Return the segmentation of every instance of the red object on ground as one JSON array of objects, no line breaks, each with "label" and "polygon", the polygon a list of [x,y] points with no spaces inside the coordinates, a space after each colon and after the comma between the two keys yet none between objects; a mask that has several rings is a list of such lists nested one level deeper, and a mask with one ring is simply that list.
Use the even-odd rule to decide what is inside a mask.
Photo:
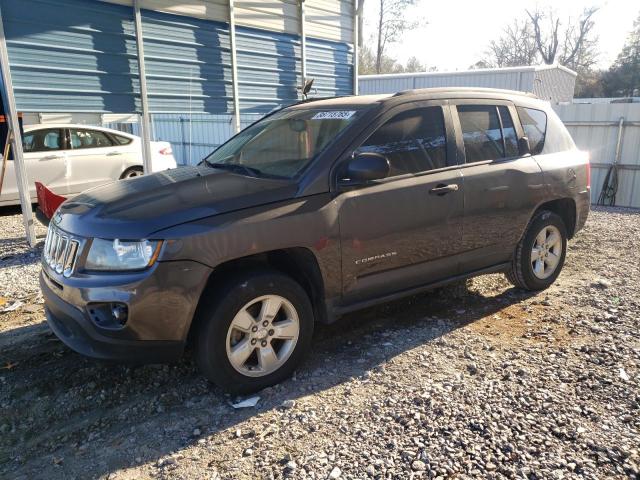
[{"label": "red object on ground", "polygon": [[35,182],[38,203],[40,209],[47,219],[51,219],[54,213],[61,203],[62,203],[67,199],[64,197],[56,194],[47,188],[46,186],[39,182]]}]

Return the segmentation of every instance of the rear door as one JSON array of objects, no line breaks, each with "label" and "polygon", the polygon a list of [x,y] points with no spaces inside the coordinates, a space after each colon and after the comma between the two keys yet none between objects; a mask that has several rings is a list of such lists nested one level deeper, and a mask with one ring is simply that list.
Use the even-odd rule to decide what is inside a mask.
[{"label": "rear door", "polygon": [[338,196],[342,254],[343,291],[346,303],[355,302],[432,282],[456,274],[458,268],[456,254],[461,250],[462,230],[463,196],[460,172],[456,165],[455,138],[451,129],[445,127],[450,124],[449,111],[445,104],[436,102],[422,102],[403,105],[388,112],[375,130],[362,142],[355,152],[375,152],[383,154],[388,158],[391,168],[389,177],[354,189],[342,191]]},{"label": "rear door", "polygon": [[462,272],[469,272],[509,261],[534,209],[544,198],[544,183],[541,171],[534,158],[529,154],[520,154],[518,140],[524,134],[517,120],[515,107],[508,101],[462,100],[453,102],[452,110],[458,143],[464,153],[464,163],[461,167],[464,189],[463,243],[465,252],[461,259]]},{"label": "rear door", "polygon": [[125,148],[119,145],[104,131],[86,128],[68,128],[68,135],[70,148],[67,153],[70,171],[71,182],[69,188],[72,193],[78,193],[89,188],[107,183],[118,178],[125,169],[126,157],[124,153]]}]

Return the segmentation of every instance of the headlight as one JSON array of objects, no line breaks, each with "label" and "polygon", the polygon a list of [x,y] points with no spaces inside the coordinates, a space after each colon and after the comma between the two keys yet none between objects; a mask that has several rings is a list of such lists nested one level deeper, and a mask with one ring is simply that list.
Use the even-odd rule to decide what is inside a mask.
[{"label": "headlight", "polygon": [[163,241],[157,241],[143,240],[139,241],[107,240],[95,238],[92,242],[85,264],[86,270],[114,271],[137,270],[144,269],[152,265],[157,258]]}]

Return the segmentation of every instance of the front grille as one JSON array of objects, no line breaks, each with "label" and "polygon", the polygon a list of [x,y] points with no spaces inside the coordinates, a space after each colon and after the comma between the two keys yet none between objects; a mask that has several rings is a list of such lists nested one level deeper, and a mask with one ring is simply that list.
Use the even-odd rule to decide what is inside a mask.
[{"label": "front grille", "polygon": [[43,253],[44,262],[53,270],[57,273],[62,275],[68,277],[73,273],[77,256],[79,251],[80,241],[70,236],[56,227],[50,224],[45,242]]}]

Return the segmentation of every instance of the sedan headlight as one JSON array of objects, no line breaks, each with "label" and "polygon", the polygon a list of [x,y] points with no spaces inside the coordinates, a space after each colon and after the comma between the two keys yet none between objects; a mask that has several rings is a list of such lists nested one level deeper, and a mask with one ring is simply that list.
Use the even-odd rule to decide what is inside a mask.
[{"label": "sedan headlight", "polygon": [[159,254],[162,243],[162,241],[140,240],[142,241],[107,240],[95,238],[92,242],[85,264],[86,270],[113,271],[141,270],[151,266],[156,260]]}]

